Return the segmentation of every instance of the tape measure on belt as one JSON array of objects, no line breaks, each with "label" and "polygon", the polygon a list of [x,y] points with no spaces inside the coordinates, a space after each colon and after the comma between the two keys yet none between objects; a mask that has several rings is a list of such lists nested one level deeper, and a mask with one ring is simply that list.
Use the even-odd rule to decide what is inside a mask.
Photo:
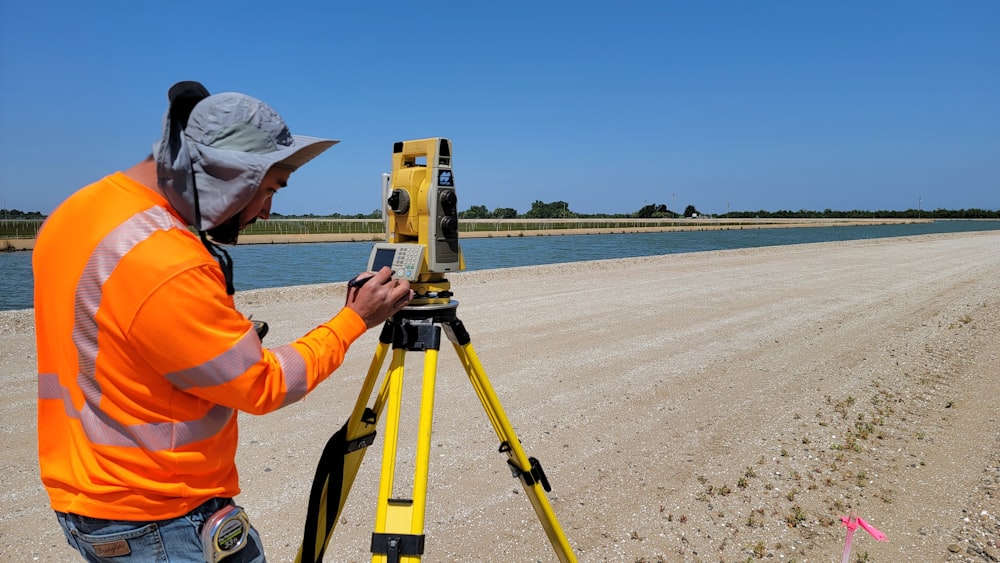
[{"label": "tape measure on belt", "polygon": [[243,549],[247,544],[250,528],[249,518],[241,507],[234,505],[229,505],[212,514],[206,521],[201,532],[201,536],[204,557],[207,563],[215,563]]}]

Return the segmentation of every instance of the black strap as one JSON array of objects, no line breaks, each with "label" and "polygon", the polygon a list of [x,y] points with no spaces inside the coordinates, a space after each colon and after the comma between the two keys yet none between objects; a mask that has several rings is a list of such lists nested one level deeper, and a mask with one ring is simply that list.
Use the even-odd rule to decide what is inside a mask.
[{"label": "black strap", "polygon": [[[198,103],[211,95],[202,84],[195,81],[183,81],[173,85],[168,92],[171,144],[179,147],[181,143],[180,138],[188,123],[190,114]],[[235,291],[233,280],[233,266],[231,257],[225,250],[208,240],[205,231],[198,230],[202,243],[219,264],[223,271],[228,295],[233,295]],[[193,171],[188,171],[192,178],[194,213],[194,225],[196,229],[201,229],[201,217],[199,195]]]},{"label": "black strap", "polygon": [[[321,563],[326,544],[336,519],[339,507],[343,480],[344,458],[347,452],[347,443],[346,438],[347,428],[345,423],[328,441],[318,463],[312,486],[308,504],[302,547],[302,563]],[[322,532],[323,546],[319,553],[314,552],[317,542],[320,510],[325,510],[326,515],[325,528]],[[324,485],[327,489],[327,503],[325,507],[320,507]]]},{"label": "black strap", "polygon": [[171,119],[176,121],[182,129],[186,128],[190,114],[197,103],[211,95],[203,85],[195,81],[183,81],[175,84],[168,91],[169,112]]},{"label": "black strap", "polygon": [[[235,294],[233,267],[232,259],[226,250],[215,244],[207,238],[205,230],[199,232],[202,243],[218,262],[223,272],[226,286],[227,294],[231,295]],[[196,215],[200,217],[200,213],[198,210],[198,198],[195,196]]]},{"label": "black strap", "polygon": [[[339,516],[344,477],[345,455],[373,444],[376,435],[375,431],[351,441],[347,440],[347,422],[328,440],[319,460],[311,488],[304,528],[301,563],[321,563],[333,528]],[[361,421],[374,426],[377,416],[370,408],[366,408]],[[325,530],[319,530],[319,519],[321,512],[325,515]],[[322,535],[322,547],[318,554],[315,549],[320,532]],[[327,506],[321,506],[324,486],[327,490]]]}]

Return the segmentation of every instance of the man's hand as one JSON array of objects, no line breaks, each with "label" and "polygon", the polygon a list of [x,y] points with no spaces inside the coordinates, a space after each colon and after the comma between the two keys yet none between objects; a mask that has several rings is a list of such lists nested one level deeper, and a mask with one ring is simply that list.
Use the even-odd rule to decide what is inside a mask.
[{"label": "man's hand", "polygon": [[364,321],[369,329],[381,324],[408,304],[412,298],[409,281],[391,278],[391,270],[387,267],[383,267],[378,273],[362,273],[348,284],[346,307],[355,311]]}]

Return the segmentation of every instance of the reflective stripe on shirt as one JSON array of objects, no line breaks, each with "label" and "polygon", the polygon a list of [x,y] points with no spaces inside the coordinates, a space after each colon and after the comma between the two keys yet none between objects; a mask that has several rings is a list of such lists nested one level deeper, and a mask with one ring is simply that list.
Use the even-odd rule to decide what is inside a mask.
[{"label": "reflective stripe on shirt", "polygon": [[289,344],[272,349],[279,362],[285,375],[286,395],[282,405],[283,407],[302,399],[308,393],[308,371],[304,359],[298,350]]},{"label": "reflective stripe on shirt", "polygon": [[260,340],[255,331],[251,328],[236,344],[218,356],[207,361],[203,364],[182,370],[166,374],[165,378],[180,389],[184,390],[192,388],[209,387],[226,383],[237,377],[262,359],[263,351]]},{"label": "reflective stripe on shirt", "polygon": [[62,400],[66,415],[81,422],[90,442],[97,445],[125,447],[141,447],[150,451],[161,451],[183,446],[212,437],[226,425],[235,412],[231,409],[220,405],[213,406],[201,419],[184,422],[170,422],[144,423],[126,426],[112,419],[101,411],[92,408],[90,404],[85,403],[81,411],[74,408],[69,389],[60,384],[55,374],[39,374],[39,399]]}]

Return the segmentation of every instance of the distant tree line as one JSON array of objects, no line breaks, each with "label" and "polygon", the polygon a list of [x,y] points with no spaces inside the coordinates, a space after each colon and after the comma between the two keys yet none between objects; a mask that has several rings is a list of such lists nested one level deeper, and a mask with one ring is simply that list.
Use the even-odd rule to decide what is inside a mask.
[{"label": "distant tree line", "polygon": [[517,211],[512,208],[496,208],[491,213],[486,206],[480,205],[476,205],[463,212],[460,212],[460,218],[477,219],[487,219],[491,218],[510,219],[517,218]]},{"label": "distant tree line", "polygon": [[0,219],[23,220],[41,220],[46,217],[41,213],[36,211],[26,212],[16,209],[0,209]]},{"label": "distant tree line", "polygon": [[[536,200],[528,211],[521,215],[515,208],[500,207],[490,210],[485,205],[474,205],[459,213],[461,219],[518,219],[613,218],[689,218],[703,216],[694,205],[687,205],[682,214],[671,210],[664,204],[647,204],[632,213],[606,214],[586,214],[573,212],[566,201],[545,202]],[[929,210],[909,209],[901,211],[891,210],[853,210],[847,211],[827,209],[820,211],[807,210],[747,211],[734,211],[711,216],[717,218],[759,218],[763,219],[786,218],[800,219],[811,218],[890,218],[971,219],[1000,219],[1000,210],[991,210],[972,208],[955,210],[941,209]],[[333,213],[325,215],[308,214],[302,215],[287,215],[272,212],[271,217],[277,219],[311,218],[336,219],[382,219],[381,208],[368,213],[349,214]],[[15,209],[0,209],[0,219],[21,220],[43,220],[46,216],[36,211],[26,212]]]},{"label": "distant tree line", "polygon": [[821,211],[801,210],[797,211],[781,210],[772,212],[764,210],[754,211],[731,212],[717,216],[723,218],[870,218],[901,218],[906,219],[915,218],[960,219],[1000,219],[1000,210],[993,211],[982,209],[973,208],[956,210],[940,209],[930,210],[908,209],[903,211],[889,210],[878,210],[874,211],[860,210],[841,211],[828,209]]},{"label": "distant tree line", "polygon": [[595,218],[664,218],[695,217],[701,215],[693,205],[688,205],[682,215],[670,210],[665,204],[649,204],[632,213],[607,214],[585,214],[572,211],[566,201],[545,202],[536,200],[528,211],[521,215],[513,208],[496,208],[491,213],[486,206],[479,205],[473,206],[459,214],[460,218],[475,219],[503,218],[508,219],[522,218],[529,219]]},{"label": "distant tree line", "polygon": [[313,218],[332,219],[381,219],[382,215],[380,210],[376,210],[368,214],[359,213],[355,214],[349,214],[333,213],[326,215],[307,214],[301,215],[286,215],[274,212],[270,213],[270,217],[277,219]]},{"label": "distant tree line", "polygon": [[[838,210],[826,209],[822,211],[804,210],[792,211],[788,210],[768,211],[767,210],[731,212],[710,216],[716,218],[760,218],[764,219],[783,218],[901,218],[960,219],[1000,219],[1000,210],[991,210],[972,208],[955,210],[941,209],[929,210],[909,209],[900,211],[894,210]],[[704,216],[694,205],[687,205],[682,213],[671,210],[667,205],[655,203],[645,205],[635,212],[620,214],[583,214],[572,211],[566,201],[549,202],[535,201],[530,210],[522,215],[512,208],[497,208],[491,212],[484,206],[480,205],[471,207],[466,211],[460,213],[460,217],[472,219],[503,218],[666,218],[690,218]]]}]

